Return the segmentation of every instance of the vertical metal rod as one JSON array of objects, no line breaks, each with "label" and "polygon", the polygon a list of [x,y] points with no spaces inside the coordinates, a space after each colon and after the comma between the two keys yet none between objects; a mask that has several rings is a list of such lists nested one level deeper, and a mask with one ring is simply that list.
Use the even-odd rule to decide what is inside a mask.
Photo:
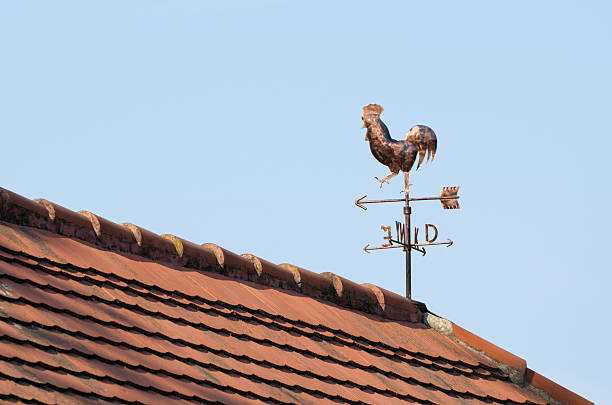
[{"label": "vertical metal rod", "polygon": [[408,173],[405,173],[405,205],[404,209],[406,233],[406,243],[408,247],[404,248],[406,255],[406,297],[411,300],[411,252],[412,248],[411,241],[411,227],[410,222],[411,208],[409,204],[409,177]]}]

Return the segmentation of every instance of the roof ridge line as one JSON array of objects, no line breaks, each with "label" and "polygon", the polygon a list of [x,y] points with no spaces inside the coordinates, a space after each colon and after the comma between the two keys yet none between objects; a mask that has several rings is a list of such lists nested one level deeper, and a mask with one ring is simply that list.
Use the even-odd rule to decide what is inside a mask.
[{"label": "roof ridge line", "polygon": [[518,356],[457,325],[453,322],[429,312],[425,312],[423,320],[428,325],[439,333],[448,337],[459,344],[488,359],[509,375],[511,381],[516,384],[527,388],[531,391],[541,396],[546,400],[554,405],[594,405],[592,402],[528,368],[525,360]]},{"label": "roof ridge line", "polygon": [[0,220],[19,225],[41,229],[75,239],[108,250],[136,255],[176,266],[216,272],[232,278],[243,280],[278,288],[296,291],[304,295],[334,303],[344,307],[384,317],[388,319],[422,323],[424,314],[427,310],[425,304],[414,301],[372,284],[359,284],[330,272],[316,273],[291,264],[277,265],[256,256],[248,254],[237,254],[211,243],[200,245],[169,234],[159,235],[130,223],[117,224],[87,211],[75,212],[43,199],[32,200],[0,187]]}]

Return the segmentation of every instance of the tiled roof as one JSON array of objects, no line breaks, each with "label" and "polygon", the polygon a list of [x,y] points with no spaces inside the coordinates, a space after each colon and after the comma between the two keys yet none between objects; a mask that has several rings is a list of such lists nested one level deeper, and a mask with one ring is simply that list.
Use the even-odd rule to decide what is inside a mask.
[{"label": "tiled roof", "polygon": [[398,404],[402,403],[451,404],[502,403],[506,404],[591,403],[527,368],[525,361],[447,321],[429,314],[424,305],[372,285],[360,285],[330,273],[319,274],[291,265],[276,265],[251,255],[237,255],[210,243],[200,246],[170,235],[159,236],[131,224],[118,225],[88,212],[76,213],[44,200],[33,201],[0,188],[0,400],[30,403],[141,403],[310,404],[343,403]]}]

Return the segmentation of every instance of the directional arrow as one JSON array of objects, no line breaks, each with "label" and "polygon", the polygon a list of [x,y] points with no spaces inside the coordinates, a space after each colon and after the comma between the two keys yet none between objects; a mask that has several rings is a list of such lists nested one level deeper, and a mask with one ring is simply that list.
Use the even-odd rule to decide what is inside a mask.
[{"label": "directional arrow", "polygon": [[382,247],[384,246],[371,248],[370,249],[369,244],[367,244],[363,249],[365,252],[369,254],[371,250],[377,250],[395,248],[403,248],[403,246],[388,246]]},{"label": "directional arrow", "polygon": [[380,203],[393,202],[403,202],[406,200],[404,199],[395,199],[377,200],[373,200],[363,201],[367,196],[368,195],[363,195],[363,196],[359,198],[355,201],[355,205],[365,210],[366,210],[368,209],[362,204]]},{"label": "directional arrow", "polygon": [[[442,203],[444,209],[455,209],[459,208],[458,202],[456,201],[460,197],[456,195],[457,193],[458,187],[445,187],[443,190],[440,197],[409,198],[409,201],[419,201],[440,200]],[[364,204],[380,203],[395,202],[403,202],[407,201],[403,198],[397,199],[371,200],[364,200],[368,195],[364,195],[356,200],[355,201],[355,205],[363,209],[363,210],[367,210]],[[450,191],[445,189],[451,189]],[[446,200],[452,200],[447,202]]]},{"label": "directional arrow", "polygon": [[411,246],[416,246],[423,247],[435,245],[445,245],[448,247],[450,247],[454,242],[450,239],[448,239],[448,242],[440,242],[430,243],[414,244]]}]

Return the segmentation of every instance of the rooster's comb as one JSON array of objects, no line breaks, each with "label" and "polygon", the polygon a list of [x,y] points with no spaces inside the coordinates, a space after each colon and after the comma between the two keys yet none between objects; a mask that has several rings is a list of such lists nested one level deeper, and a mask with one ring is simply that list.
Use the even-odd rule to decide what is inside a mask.
[{"label": "rooster's comb", "polygon": [[379,115],[383,112],[384,108],[377,104],[369,104],[363,107],[364,114],[374,113],[375,114]]}]

